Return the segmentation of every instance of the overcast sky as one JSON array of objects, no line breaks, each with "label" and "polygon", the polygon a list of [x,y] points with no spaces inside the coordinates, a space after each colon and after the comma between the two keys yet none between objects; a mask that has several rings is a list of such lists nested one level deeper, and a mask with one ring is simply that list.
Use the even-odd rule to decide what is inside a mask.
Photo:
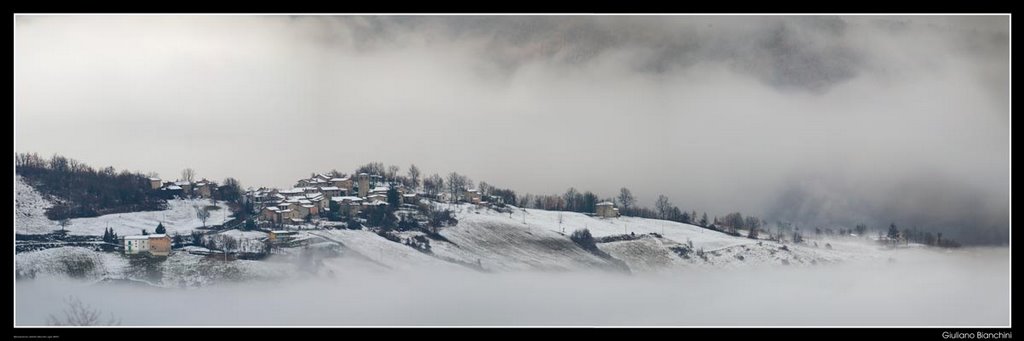
[{"label": "overcast sky", "polygon": [[[246,186],[291,186],[297,178],[333,168],[345,172],[372,160],[406,167],[413,162],[426,173],[457,171],[494,185],[534,193],[561,193],[571,186],[610,197],[626,185],[648,206],[662,193],[682,208],[718,215],[733,211],[818,224],[872,223],[932,226],[983,242],[1004,240],[1009,228],[1009,24],[1007,16],[959,17],[602,16],[370,17],[340,16],[17,16],[16,21],[16,151],[66,155],[92,165],[158,172],[163,178],[175,178],[185,166],[208,178],[236,177]],[[984,238],[967,236],[964,230],[985,231]]]}]

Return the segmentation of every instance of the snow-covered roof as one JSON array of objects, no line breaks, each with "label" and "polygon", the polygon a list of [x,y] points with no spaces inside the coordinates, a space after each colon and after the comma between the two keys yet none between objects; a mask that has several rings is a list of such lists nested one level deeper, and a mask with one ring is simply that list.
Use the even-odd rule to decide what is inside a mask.
[{"label": "snow-covered roof", "polygon": [[345,181],[350,180],[350,177],[348,176],[341,178],[333,178],[329,180],[331,181]]},{"label": "snow-covered roof", "polygon": [[301,188],[294,188],[292,189],[285,190],[281,190],[280,189],[279,194],[287,195],[285,194],[299,194],[304,193],[304,190]]},{"label": "snow-covered roof", "polygon": [[171,186],[167,186],[166,189],[171,190],[181,190],[182,188],[182,187],[175,185],[169,185]]},{"label": "snow-covered roof", "polygon": [[302,205],[302,207],[307,208],[312,208],[315,206],[311,205]]},{"label": "snow-covered roof", "polygon": [[327,191],[333,191],[340,190],[340,188],[335,186],[329,186],[325,187],[321,187],[320,190]]},{"label": "snow-covered roof", "polygon": [[190,185],[190,182],[186,181],[178,181],[174,183],[177,185],[182,186]]},{"label": "snow-covered roof", "polygon": [[409,193],[411,194],[403,194],[404,197],[414,197],[417,195],[413,193]]},{"label": "snow-covered roof", "polygon": [[275,230],[270,232],[277,234],[293,234],[297,233],[296,231],[280,230]]},{"label": "snow-covered roof", "polygon": [[388,191],[389,187],[379,186],[372,189],[371,192],[384,192]]},{"label": "snow-covered roof", "polygon": [[160,238],[169,237],[165,234],[152,234],[147,236],[150,238]]},{"label": "snow-covered roof", "polygon": [[362,201],[362,198],[361,198],[354,196],[338,196],[330,198],[332,199],[330,200],[338,202],[344,201]]},{"label": "snow-covered roof", "polygon": [[160,178],[150,177],[149,180],[155,181],[159,181],[161,180]]},{"label": "snow-covered roof", "polygon": [[149,236],[143,235],[138,235],[134,236],[125,236],[124,239],[127,240],[148,240],[149,238]]},{"label": "snow-covered roof", "polygon": [[606,201],[605,202],[601,202],[596,204],[596,205],[601,206],[614,205],[614,203]]}]

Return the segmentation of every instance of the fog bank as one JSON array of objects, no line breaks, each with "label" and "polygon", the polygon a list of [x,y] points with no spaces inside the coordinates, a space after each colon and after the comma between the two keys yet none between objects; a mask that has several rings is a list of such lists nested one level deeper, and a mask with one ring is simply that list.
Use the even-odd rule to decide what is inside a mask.
[{"label": "fog bank", "polygon": [[969,248],[949,252],[923,249],[891,251],[891,262],[857,262],[800,268],[787,267],[687,270],[672,273],[625,275],[597,273],[451,273],[428,270],[384,273],[337,269],[335,278],[273,282],[224,284],[200,288],[180,289],[88,284],[40,279],[17,282],[16,324],[20,326],[45,324],[46,316],[64,309],[62,298],[73,294],[85,303],[121,319],[123,325],[306,325],[327,326],[350,325],[676,325],[701,326],[752,325],[846,325],[951,325],[992,326],[1009,324],[1009,278],[1008,249]]}]

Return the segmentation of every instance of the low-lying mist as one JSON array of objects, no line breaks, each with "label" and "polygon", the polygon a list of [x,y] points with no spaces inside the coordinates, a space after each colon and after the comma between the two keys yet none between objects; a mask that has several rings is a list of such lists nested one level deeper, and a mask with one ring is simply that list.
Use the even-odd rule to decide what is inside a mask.
[{"label": "low-lying mist", "polygon": [[954,251],[922,249],[892,251],[887,261],[863,261],[807,267],[772,266],[724,269],[691,269],[629,275],[589,272],[553,273],[482,273],[423,270],[398,272],[380,272],[340,268],[329,278],[221,284],[198,288],[162,288],[49,279],[21,280],[16,283],[16,325],[21,326],[45,325],[49,315],[61,316],[67,297],[73,297],[128,326],[183,325],[220,326],[479,325],[675,325],[700,326],[751,325],[941,325],[1004,326],[1009,324],[1009,252],[1007,248],[968,248]]}]

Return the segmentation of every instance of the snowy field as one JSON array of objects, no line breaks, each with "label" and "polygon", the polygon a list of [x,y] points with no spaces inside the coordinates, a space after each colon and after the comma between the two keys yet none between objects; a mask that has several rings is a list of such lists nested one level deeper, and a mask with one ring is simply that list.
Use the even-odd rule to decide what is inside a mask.
[{"label": "snowy field", "polygon": [[311,235],[342,244],[361,258],[389,269],[398,270],[408,270],[428,267],[432,267],[452,271],[470,271],[464,267],[450,263],[423,253],[405,245],[385,239],[372,232],[364,230],[326,230],[305,232]]},{"label": "snowy field", "polygon": [[[208,199],[180,199],[168,201],[168,210],[111,214],[95,217],[71,219],[71,225],[67,227],[69,234],[78,235],[102,235],[107,227],[112,228],[120,236],[141,234],[143,228],[152,234],[161,221],[169,234],[187,234],[196,228],[203,226],[203,222],[197,217],[194,206],[206,207],[215,206],[220,209],[211,210],[205,225],[218,225],[230,220],[230,210],[224,202],[215,203]],[[57,223],[46,218],[45,209],[53,205],[30,186],[25,184],[19,175],[16,180],[16,212],[15,229],[18,234],[43,234],[52,232],[60,228]]]},{"label": "snowy field", "polygon": [[230,220],[230,211],[227,205],[222,202],[215,203],[208,199],[179,199],[175,200],[168,200],[168,210],[111,214],[97,217],[72,219],[71,224],[68,228],[70,234],[85,235],[102,235],[105,228],[110,226],[119,235],[134,235],[141,234],[141,230],[145,229],[152,234],[158,223],[163,223],[169,234],[187,234],[196,228],[203,226],[203,222],[197,217],[194,206],[206,207],[215,205],[220,209],[210,211],[211,215],[206,222],[206,226],[221,224]]}]

